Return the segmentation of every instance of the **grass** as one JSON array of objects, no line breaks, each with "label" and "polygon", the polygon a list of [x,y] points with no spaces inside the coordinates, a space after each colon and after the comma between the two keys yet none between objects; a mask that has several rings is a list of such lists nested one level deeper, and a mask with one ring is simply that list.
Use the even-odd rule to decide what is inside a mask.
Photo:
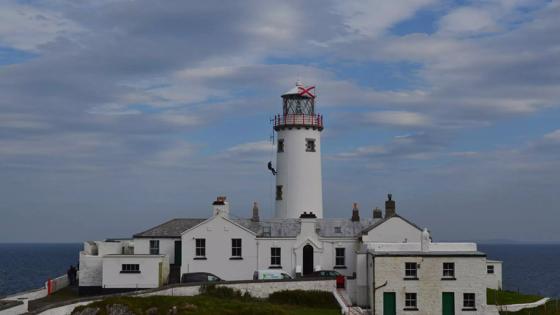
[{"label": "grass", "polygon": [[502,305],[517,304],[530,303],[535,302],[543,298],[543,297],[535,295],[530,295],[522,294],[517,292],[500,290],[487,289],[487,304],[492,305]]},{"label": "grass", "polygon": [[323,314],[328,315],[341,314],[338,307],[334,308],[330,307],[315,308],[297,305],[272,303],[266,300],[261,300],[247,297],[241,298],[218,297],[202,294],[197,296],[183,297],[162,296],[142,297],[130,297],[124,296],[107,298],[107,299],[84,306],[77,307],[73,312],[74,314],[88,307],[98,307],[100,310],[98,315],[107,315],[107,306],[117,304],[124,305],[134,313],[139,315],[144,314],[151,308],[151,315],[168,315],[175,306],[178,314],[200,315],[221,314],[232,315],[237,314],[260,315],[270,314],[285,315],[316,315]]}]

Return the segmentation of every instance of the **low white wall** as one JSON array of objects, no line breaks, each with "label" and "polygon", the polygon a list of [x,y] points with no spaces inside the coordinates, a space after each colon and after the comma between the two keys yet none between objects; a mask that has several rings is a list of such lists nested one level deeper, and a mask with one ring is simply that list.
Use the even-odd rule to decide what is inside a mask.
[{"label": "low white wall", "polygon": [[[51,288],[50,292],[51,294],[60,290],[70,285],[69,280],[67,275],[64,275],[53,279],[50,279],[51,284]],[[49,289],[48,288],[49,284],[49,280],[45,282],[45,288]]]},{"label": "low white wall", "polygon": [[30,301],[46,297],[48,294],[46,287],[30,291],[23,292],[8,296],[3,299],[8,300],[16,300],[21,298],[25,298],[29,300]]},{"label": "low white wall", "polygon": [[27,299],[18,299],[23,303],[21,303],[9,308],[0,310],[0,315],[17,315],[25,313],[28,311],[28,303]]},{"label": "low white wall", "polygon": [[100,300],[89,300],[91,301],[79,302],[49,309],[38,314],[43,315],[69,315],[74,309],[75,308],[82,305],[86,305]]}]

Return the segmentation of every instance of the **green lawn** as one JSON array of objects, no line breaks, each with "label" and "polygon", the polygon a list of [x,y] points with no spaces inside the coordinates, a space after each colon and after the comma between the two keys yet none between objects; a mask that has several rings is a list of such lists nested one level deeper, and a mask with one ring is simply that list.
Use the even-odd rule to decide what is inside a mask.
[{"label": "green lawn", "polygon": [[502,305],[515,304],[530,303],[535,302],[543,298],[543,297],[535,295],[530,295],[522,294],[517,292],[500,290],[487,289],[487,304],[492,305]]},{"label": "green lawn", "polygon": [[276,304],[251,298],[247,299],[243,298],[221,298],[204,295],[197,295],[199,296],[185,297],[156,296],[150,297],[112,297],[89,305],[76,308],[73,312],[74,314],[87,307],[99,307],[100,311],[97,315],[107,315],[107,305],[119,304],[127,306],[130,310],[136,314],[146,314],[147,310],[152,309],[153,315],[168,315],[170,310],[176,307],[178,314],[206,315],[215,314],[246,314],[251,315],[270,314],[287,315],[291,314],[298,315],[316,315],[323,314],[328,315],[340,314],[339,308],[313,308],[294,305],[282,304]]}]

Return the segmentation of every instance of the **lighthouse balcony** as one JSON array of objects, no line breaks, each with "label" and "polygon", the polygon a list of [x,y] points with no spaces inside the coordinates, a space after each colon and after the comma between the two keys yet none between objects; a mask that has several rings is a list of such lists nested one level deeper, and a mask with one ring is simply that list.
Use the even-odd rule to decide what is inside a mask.
[{"label": "lighthouse balcony", "polygon": [[323,119],[322,115],[315,114],[311,115],[305,114],[290,114],[286,115],[276,115],[274,118],[274,128],[276,131],[281,130],[287,128],[289,129],[294,128],[298,128],[315,129],[320,131],[323,130]]}]

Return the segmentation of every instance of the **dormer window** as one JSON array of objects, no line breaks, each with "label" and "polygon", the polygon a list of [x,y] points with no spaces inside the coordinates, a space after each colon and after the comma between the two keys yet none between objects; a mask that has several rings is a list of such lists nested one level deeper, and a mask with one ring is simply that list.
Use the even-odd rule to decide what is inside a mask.
[{"label": "dormer window", "polygon": [[341,228],[340,226],[336,226],[338,227],[334,227],[334,232],[338,234],[342,233]]},{"label": "dormer window", "polygon": [[270,237],[271,235],[271,226],[263,226],[262,236],[265,237]]}]

